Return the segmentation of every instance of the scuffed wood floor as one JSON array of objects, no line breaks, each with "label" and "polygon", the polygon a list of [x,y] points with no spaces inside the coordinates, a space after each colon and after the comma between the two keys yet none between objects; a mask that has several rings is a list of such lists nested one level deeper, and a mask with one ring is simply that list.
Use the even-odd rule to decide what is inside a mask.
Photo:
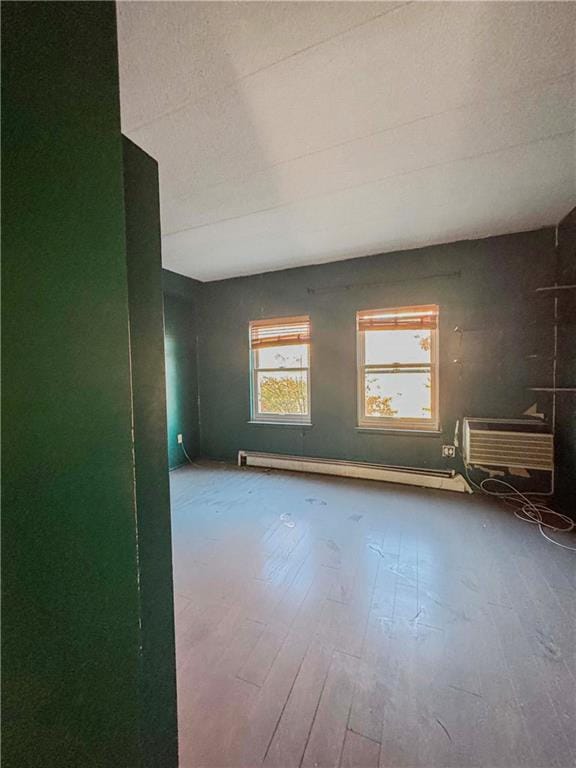
[{"label": "scuffed wood floor", "polygon": [[573,554],[547,543],[533,526],[521,523],[505,508],[485,498],[360,481],[248,469],[204,462],[171,473],[181,768],[340,766],[346,768],[566,766],[574,765],[576,754],[575,686],[576,680],[576,561]]}]

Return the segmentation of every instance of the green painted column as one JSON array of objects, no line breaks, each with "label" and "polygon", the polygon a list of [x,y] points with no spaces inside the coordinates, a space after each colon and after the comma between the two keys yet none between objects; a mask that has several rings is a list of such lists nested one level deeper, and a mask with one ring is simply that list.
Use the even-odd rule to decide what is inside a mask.
[{"label": "green painted column", "polygon": [[[556,490],[555,499],[558,509],[576,519],[576,392],[563,391],[556,394],[556,435],[555,448],[556,470]],[[557,301],[556,309],[558,322],[558,347],[557,386],[568,389],[576,387],[576,289],[566,289],[551,293],[546,301],[549,318],[553,318],[555,297]],[[560,285],[576,285],[576,207],[560,223],[557,231],[556,268],[555,280]],[[541,399],[551,405],[552,398],[551,394],[544,394]]]},{"label": "green painted column", "polygon": [[178,442],[178,434],[182,435],[184,447],[192,459],[200,454],[200,436],[197,359],[198,355],[198,317],[197,308],[200,289],[202,284],[198,281],[164,270],[163,275],[167,402],[168,430],[168,451],[170,467],[175,468],[188,462],[181,446]]},{"label": "green painted column", "polygon": [[168,470],[163,318],[163,308],[158,173],[157,162],[124,137],[124,177],[129,298],[134,422],[134,443],[142,635],[142,689],[141,706],[143,766],[154,768],[176,768],[178,760],[175,657],[170,506]]},{"label": "green painted column", "polygon": [[[120,130],[115,6],[105,2],[9,2],[2,7],[2,201],[3,449],[2,462],[2,719],[2,764],[8,767],[132,768],[142,764],[141,732],[156,704],[146,677],[146,653],[154,601],[147,590],[149,574],[141,572],[142,606],[139,591],[136,515],[143,515],[143,507],[136,508],[128,292],[122,146]],[[157,765],[174,765],[174,703],[165,692],[173,689],[173,674],[159,688],[168,712],[153,725],[168,723],[169,761]],[[164,536],[162,561],[150,575],[160,574],[167,600],[170,592]],[[160,634],[170,636],[170,607],[159,612]],[[141,536],[141,568],[150,566],[147,531]],[[165,505],[159,522],[166,533]],[[159,493],[166,504],[165,479]]]}]

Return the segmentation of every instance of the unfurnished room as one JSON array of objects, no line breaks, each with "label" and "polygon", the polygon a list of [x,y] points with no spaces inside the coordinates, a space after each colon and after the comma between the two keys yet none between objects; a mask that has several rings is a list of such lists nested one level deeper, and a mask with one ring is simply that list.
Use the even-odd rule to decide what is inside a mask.
[{"label": "unfurnished room", "polygon": [[576,765],[576,7],[574,2],[97,1],[2,1],[2,758],[5,768],[569,768]]}]

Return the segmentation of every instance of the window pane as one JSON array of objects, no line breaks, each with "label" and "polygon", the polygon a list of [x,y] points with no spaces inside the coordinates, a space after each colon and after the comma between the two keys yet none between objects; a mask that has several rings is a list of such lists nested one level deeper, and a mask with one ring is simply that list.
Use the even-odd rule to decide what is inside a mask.
[{"label": "window pane", "polygon": [[365,376],[365,415],[370,417],[395,418],[431,418],[431,372],[409,372],[373,373],[366,371]]},{"label": "window pane", "polygon": [[259,368],[304,368],[308,367],[308,357],[309,347],[307,343],[300,345],[292,345],[269,347],[265,347],[257,350],[256,357],[256,366]]},{"label": "window pane", "polygon": [[394,330],[386,331],[365,331],[365,363],[369,365],[385,363],[429,363],[431,359],[431,331],[401,330]]},{"label": "window pane", "polygon": [[257,392],[258,412],[264,414],[308,414],[307,371],[287,373],[275,372],[257,373]]}]

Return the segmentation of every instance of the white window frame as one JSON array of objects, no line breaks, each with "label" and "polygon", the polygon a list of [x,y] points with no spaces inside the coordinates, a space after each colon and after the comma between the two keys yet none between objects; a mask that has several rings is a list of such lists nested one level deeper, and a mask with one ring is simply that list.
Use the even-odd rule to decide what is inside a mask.
[{"label": "white window frame", "polygon": [[[252,328],[257,325],[261,327],[287,325],[300,322],[307,322],[311,328],[309,315],[283,317],[252,321],[249,324],[250,373],[250,421],[254,423],[297,425],[311,425],[311,343],[308,341],[308,366],[295,368],[262,368],[258,366],[258,349],[252,349]],[[267,372],[279,372],[277,371],[294,372],[306,371],[307,393],[307,402],[308,410],[306,414],[261,413],[258,409],[258,373]]]},{"label": "white window frame", "polygon": [[[434,304],[424,306],[410,306],[390,308],[375,310],[370,309],[358,311],[356,315],[357,359],[357,394],[358,428],[379,429],[385,431],[415,431],[438,432],[440,428],[439,397],[439,307]],[[365,362],[365,332],[359,328],[359,321],[362,316],[369,312],[396,313],[412,311],[419,311],[433,309],[437,312],[437,321],[436,328],[430,330],[431,339],[430,364],[405,364],[393,361],[388,362],[384,361],[378,365],[374,364],[367,366]],[[365,414],[365,378],[367,370],[378,370],[379,368],[404,370],[412,368],[426,368],[430,369],[431,393],[431,416],[420,418],[408,418],[369,416]]]}]

